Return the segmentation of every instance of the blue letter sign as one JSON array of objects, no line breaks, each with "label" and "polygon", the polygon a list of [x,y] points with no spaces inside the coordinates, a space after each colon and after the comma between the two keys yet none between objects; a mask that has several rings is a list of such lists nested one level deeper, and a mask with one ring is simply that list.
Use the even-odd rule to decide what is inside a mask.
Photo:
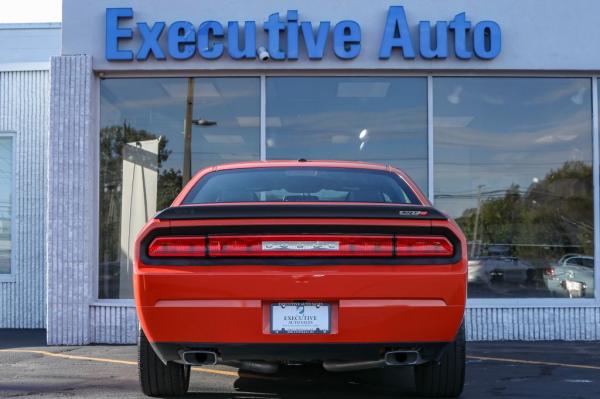
[{"label": "blue letter sign", "polygon": [[[362,29],[359,22],[352,20],[328,21],[303,21],[298,10],[292,9],[283,14],[276,12],[270,14],[262,24],[262,32],[255,21],[230,21],[226,23],[210,20],[192,22],[184,20],[167,23],[163,21],[132,21],[134,13],[132,8],[106,8],[106,25],[105,58],[109,61],[144,61],[187,60],[195,57],[206,61],[217,60],[224,56],[232,60],[252,60],[257,63],[257,52],[265,53],[260,47],[265,43],[267,53],[258,57],[261,61],[288,62],[300,59],[318,60],[335,55],[340,61],[350,61],[360,57],[362,46]],[[502,44],[502,33],[499,24],[489,19],[475,23],[468,20],[465,12],[458,12],[451,20],[433,22],[426,20],[413,23],[403,6],[390,6],[381,22],[383,32],[378,43],[368,43],[369,46],[378,46],[378,59],[386,61],[420,59],[442,61],[451,56],[461,60],[470,60],[475,57],[481,60],[492,60],[500,55]]]},{"label": "blue letter sign", "polygon": [[112,61],[120,60],[129,61],[133,59],[133,52],[129,50],[119,50],[119,39],[131,39],[133,35],[132,29],[128,28],[119,28],[119,19],[131,19],[133,16],[133,8],[108,8],[106,11],[106,32],[105,55],[107,60]]}]

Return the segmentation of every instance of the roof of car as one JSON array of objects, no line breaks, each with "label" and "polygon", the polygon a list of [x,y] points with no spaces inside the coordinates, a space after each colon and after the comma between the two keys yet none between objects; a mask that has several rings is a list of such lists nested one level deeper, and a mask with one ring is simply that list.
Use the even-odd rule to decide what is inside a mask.
[{"label": "roof of car", "polygon": [[364,169],[377,170],[390,170],[390,167],[386,165],[372,163],[353,161],[314,160],[271,160],[267,161],[254,161],[223,164],[216,166],[214,170],[224,170],[235,169],[256,168],[285,167],[338,167]]}]

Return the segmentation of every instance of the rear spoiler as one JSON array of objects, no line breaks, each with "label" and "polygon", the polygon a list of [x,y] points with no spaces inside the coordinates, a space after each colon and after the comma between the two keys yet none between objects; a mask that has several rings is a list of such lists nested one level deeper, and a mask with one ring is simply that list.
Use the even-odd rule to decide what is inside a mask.
[{"label": "rear spoiler", "polygon": [[266,218],[347,218],[370,219],[402,219],[425,220],[447,220],[447,216],[434,208],[426,206],[374,204],[364,205],[360,204],[293,204],[287,203],[275,204],[271,203],[265,204],[254,204],[227,204],[189,205],[166,208],[158,213],[154,218],[162,220],[186,220],[219,219]]}]

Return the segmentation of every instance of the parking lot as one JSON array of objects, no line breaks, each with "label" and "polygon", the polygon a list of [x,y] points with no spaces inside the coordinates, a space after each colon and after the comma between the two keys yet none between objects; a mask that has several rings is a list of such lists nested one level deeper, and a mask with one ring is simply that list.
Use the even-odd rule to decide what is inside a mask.
[{"label": "parking lot", "polygon": [[[43,335],[39,332],[23,333],[4,331],[0,333],[0,397],[87,398],[143,398],[138,386],[136,362],[136,347],[130,346],[43,347]],[[543,342],[532,343],[514,342],[495,342],[491,343],[469,343],[466,383],[463,398],[600,398],[600,345],[596,343]],[[289,367],[271,376],[244,373],[232,368],[219,366],[193,369],[189,398],[223,399],[228,398],[413,398],[412,376],[410,368],[395,374],[385,370],[343,374],[326,373],[319,368]]]}]

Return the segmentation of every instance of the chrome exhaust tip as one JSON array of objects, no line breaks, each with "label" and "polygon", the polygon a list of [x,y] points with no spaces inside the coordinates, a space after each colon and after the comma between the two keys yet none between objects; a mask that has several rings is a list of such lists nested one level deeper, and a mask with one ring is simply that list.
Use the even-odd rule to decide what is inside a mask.
[{"label": "chrome exhaust tip", "polygon": [[217,356],[216,352],[211,351],[193,350],[185,351],[181,352],[181,357],[184,364],[194,366],[213,365],[217,365]]},{"label": "chrome exhaust tip", "polygon": [[394,351],[390,351],[385,353],[384,359],[386,365],[395,366],[399,366],[414,365],[419,364],[423,362],[420,354],[418,350],[398,350]]}]

